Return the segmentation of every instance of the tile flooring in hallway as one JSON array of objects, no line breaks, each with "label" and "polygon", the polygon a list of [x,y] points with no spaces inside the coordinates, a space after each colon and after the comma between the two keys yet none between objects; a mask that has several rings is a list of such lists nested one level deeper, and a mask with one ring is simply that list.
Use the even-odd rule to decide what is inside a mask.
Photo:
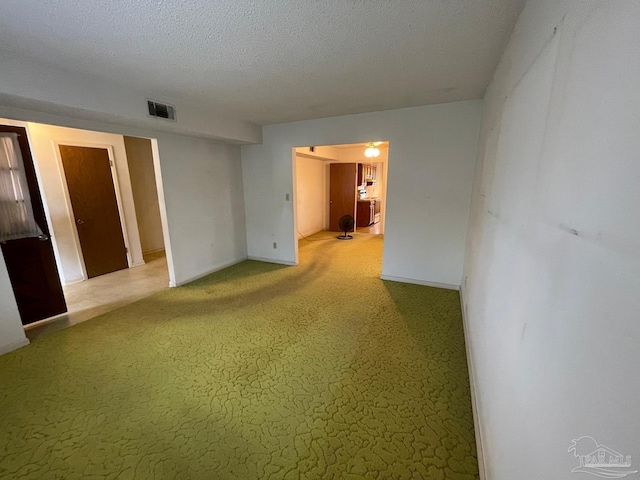
[{"label": "tile flooring in hallway", "polygon": [[164,252],[153,253],[145,256],[145,265],[127,269],[92,278],[88,280],[63,287],[68,309],[67,313],[29,325],[25,329],[27,337],[32,340],[98,316],[168,288],[169,281],[166,258]]}]

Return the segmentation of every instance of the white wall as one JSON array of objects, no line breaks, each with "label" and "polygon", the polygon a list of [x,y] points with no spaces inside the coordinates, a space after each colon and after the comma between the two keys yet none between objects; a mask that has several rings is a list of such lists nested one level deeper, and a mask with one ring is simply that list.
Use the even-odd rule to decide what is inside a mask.
[{"label": "white wall", "polygon": [[33,123],[28,123],[28,130],[33,155],[50,218],[54,248],[56,259],[62,274],[63,283],[70,284],[84,279],[82,254],[78,241],[73,218],[68,200],[64,173],[60,160],[58,144],[112,148],[113,152],[128,242],[129,253],[131,257],[131,266],[144,264],[142,253],[125,147],[123,137],[119,135]]},{"label": "white wall", "polygon": [[0,355],[30,343],[26,338],[13,292],[3,255],[0,252]]},{"label": "white wall", "polygon": [[[263,130],[263,145],[242,146],[242,156],[249,256],[284,263],[296,263],[297,237],[294,231],[292,202],[287,202],[284,195],[293,191],[292,164],[293,160],[292,147],[308,145],[334,145],[383,140],[390,142],[383,272],[384,276],[419,282],[427,282],[455,286],[460,284],[467,227],[482,103],[477,101],[455,103],[378,112],[267,126]],[[278,250],[271,247],[274,241],[278,243]]]},{"label": "white wall", "polygon": [[296,190],[294,195],[297,211],[297,237],[308,236],[323,230],[326,226],[327,209],[327,199],[326,195],[328,163],[324,161],[296,155]]},{"label": "white wall", "polygon": [[247,258],[242,176],[239,146],[215,144],[207,140],[174,136],[160,136],[158,140],[162,169],[162,182],[164,186],[164,198],[170,231],[172,256],[175,269],[173,284],[180,285]]},{"label": "white wall", "polygon": [[637,210],[640,203],[640,55],[639,2],[630,0],[580,1],[529,1],[487,92],[465,265],[466,284],[463,288],[468,345],[475,379],[480,430],[488,480],[533,480],[589,476],[570,472],[579,462],[567,451],[572,440],[586,435],[625,455],[632,455],[633,471],[640,468],[640,409],[640,376],[636,370],[640,362],[640,217]]},{"label": "white wall", "polygon": [[143,254],[164,250],[164,243],[155,174],[151,141],[145,138],[132,137],[124,136],[124,142],[126,151],[130,177],[140,238],[140,242]]}]

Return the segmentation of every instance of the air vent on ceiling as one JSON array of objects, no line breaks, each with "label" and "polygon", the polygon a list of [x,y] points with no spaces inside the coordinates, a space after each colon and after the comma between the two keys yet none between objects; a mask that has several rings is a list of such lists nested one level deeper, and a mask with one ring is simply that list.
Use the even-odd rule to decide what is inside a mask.
[{"label": "air vent on ceiling", "polygon": [[148,108],[148,114],[154,117],[161,118],[173,121],[176,121],[175,107],[171,105],[165,104],[150,100],[147,100]]}]

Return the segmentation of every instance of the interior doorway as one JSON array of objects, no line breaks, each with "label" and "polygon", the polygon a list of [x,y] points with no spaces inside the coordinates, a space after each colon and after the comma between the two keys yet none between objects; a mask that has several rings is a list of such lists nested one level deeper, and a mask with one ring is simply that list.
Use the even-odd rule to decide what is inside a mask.
[{"label": "interior doorway", "polygon": [[[335,239],[338,233],[350,235],[357,240],[359,235],[383,235],[385,222],[386,192],[386,184],[388,164],[388,141],[350,144],[298,147],[293,149],[294,175],[294,222],[298,240]],[[346,217],[350,217],[351,224],[344,223]]]},{"label": "interior doorway", "polygon": [[[22,323],[25,325],[66,312],[67,307],[59,276],[51,238],[51,232],[46,215],[25,127],[0,124],[0,180],[5,188],[0,188],[0,200],[3,204],[2,215],[14,217],[11,222],[2,221],[4,231],[0,231],[0,245],[16,300]],[[24,227],[30,221],[34,222],[37,230],[28,236]],[[18,216],[14,215],[4,207],[21,209]],[[11,236],[11,228],[16,232]]]},{"label": "interior doorway", "polygon": [[[35,213],[43,234],[38,238],[25,239],[42,249],[49,245],[50,258],[48,276],[34,269],[33,255],[18,253],[4,254],[19,272],[30,271],[40,283],[54,279],[59,293],[58,298],[65,307],[34,316],[23,315],[25,298],[33,304],[45,304],[53,299],[53,293],[32,283],[26,286],[21,284],[22,273],[9,276],[29,338],[39,337],[39,332],[59,329],[85,320],[165,288],[169,288],[169,267],[166,260],[164,235],[166,218],[164,203],[159,198],[161,177],[156,170],[159,163],[157,143],[154,139],[142,138],[5,119],[0,119],[0,124],[10,129],[19,129],[27,152],[24,156],[32,160],[33,180],[29,185]],[[13,247],[7,241],[2,252]],[[45,297],[34,300],[36,292]]]}]

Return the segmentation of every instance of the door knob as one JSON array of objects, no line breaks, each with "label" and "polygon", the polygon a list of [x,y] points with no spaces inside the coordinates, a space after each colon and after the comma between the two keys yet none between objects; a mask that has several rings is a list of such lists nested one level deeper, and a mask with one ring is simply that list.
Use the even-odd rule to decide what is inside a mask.
[{"label": "door knob", "polygon": [[84,220],[78,219],[77,218],[76,223],[79,225],[81,225],[85,223]]}]

